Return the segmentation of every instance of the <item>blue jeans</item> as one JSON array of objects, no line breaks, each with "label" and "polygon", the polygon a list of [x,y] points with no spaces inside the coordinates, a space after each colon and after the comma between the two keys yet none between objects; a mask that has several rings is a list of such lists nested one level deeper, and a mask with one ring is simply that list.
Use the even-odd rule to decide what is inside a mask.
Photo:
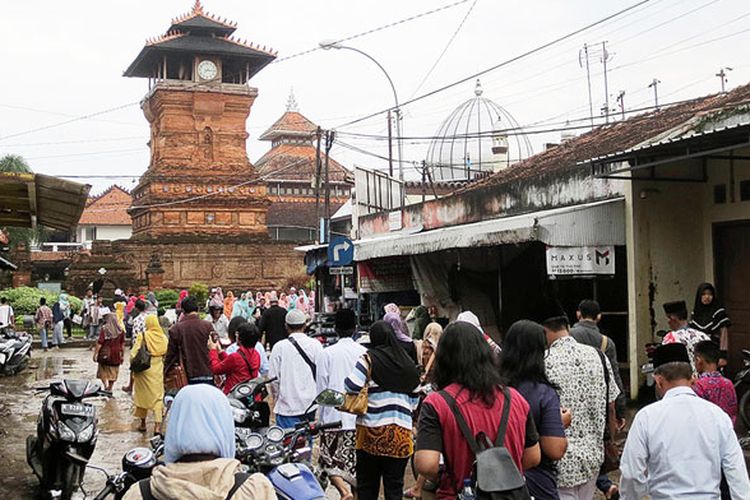
[{"label": "blue jeans", "polygon": [[596,486],[602,493],[606,494],[609,490],[613,484],[613,483],[610,479],[607,474],[600,474],[596,481]]},{"label": "blue jeans", "polygon": [[38,330],[40,336],[42,348],[47,350],[48,344],[47,333],[46,329],[43,327]]},{"label": "blue jeans", "polygon": [[63,344],[63,334],[64,322],[60,321],[55,324],[53,328],[52,341],[53,346],[58,346]]},{"label": "blue jeans", "polygon": [[90,325],[89,328],[89,334],[87,338],[90,339],[96,339],[98,338],[100,326],[98,325]]},{"label": "blue jeans", "polygon": [[[287,416],[275,414],[275,419],[276,425],[284,429],[294,429],[296,424],[301,422],[314,421],[315,419],[315,412],[309,412],[311,413],[301,415],[293,416]],[[313,439],[311,435],[308,440],[308,445],[311,449],[313,445]]]}]

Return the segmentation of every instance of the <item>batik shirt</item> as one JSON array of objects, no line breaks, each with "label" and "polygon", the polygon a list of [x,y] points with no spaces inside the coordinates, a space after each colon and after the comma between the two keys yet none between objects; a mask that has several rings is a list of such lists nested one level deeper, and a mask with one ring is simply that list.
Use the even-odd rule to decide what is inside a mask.
[{"label": "batik shirt", "polygon": [[140,313],[134,318],[132,323],[133,331],[133,337],[143,333],[146,331],[145,321],[146,315],[145,313]]},{"label": "batik shirt", "polygon": [[669,332],[663,339],[662,344],[681,343],[685,345],[692,365],[694,368],[694,348],[695,344],[701,341],[710,340],[710,337],[706,334],[700,331],[687,327]]},{"label": "batik shirt", "polygon": [[[565,336],[553,342],[545,359],[546,372],[550,381],[559,387],[560,407],[570,409],[573,416],[571,424],[566,431],[568,442],[567,452],[558,463],[558,486],[562,488],[571,488],[585,483],[595,478],[604,459],[603,444],[607,404],[615,401],[619,393],[608,358],[599,355],[599,351],[593,347],[581,344],[571,337]],[[602,358],[609,373],[609,392],[605,379]]]},{"label": "batik shirt", "polygon": [[733,383],[728,379],[723,377],[721,373],[717,371],[701,373],[693,386],[693,390],[698,396],[715,404],[727,413],[734,424],[736,420],[738,410],[738,406],[736,392]]}]

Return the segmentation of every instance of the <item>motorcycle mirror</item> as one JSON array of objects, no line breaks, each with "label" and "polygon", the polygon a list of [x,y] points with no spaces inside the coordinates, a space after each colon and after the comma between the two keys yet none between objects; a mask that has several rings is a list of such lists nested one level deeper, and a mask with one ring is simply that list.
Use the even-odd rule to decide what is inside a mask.
[{"label": "motorcycle mirror", "polygon": [[321,406],[336,407],[341,406],[344,402],[344,395],[340,392],[330,389],[326,389],[319,394],[315,399],[315,403]]}]

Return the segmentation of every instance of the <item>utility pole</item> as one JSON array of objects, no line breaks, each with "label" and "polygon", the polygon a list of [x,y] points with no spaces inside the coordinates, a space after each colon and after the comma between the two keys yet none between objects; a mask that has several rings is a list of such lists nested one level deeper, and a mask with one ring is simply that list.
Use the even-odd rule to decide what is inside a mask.
[{"label": "utility pole", "polygon": [[325,220],[324,224],[325,236],[325,242],[330,243],[330,194],[329,171],[329,159],[330,153],[334,140],[335,132],[331,130],[326,130],[325,155],[325,206],[324,210]]},{"label": "utility pole", "polygon": [[620,109],[621,115],[621,117],[624,121],[625,117],[625,108],[624,101],[625,91],[621,90],[618,95],[617,99],[618,105]]},{"label": "utility pole", "polygon": [[389,171],[389,176],[393,178],[393,155],[392,132],[392,116],[391,111],[389,108],[387,115],[388,128],[387,126],[388,134],[388,149]]},{"label": "utility pole", "polygon": [[318,226],[316,230],[318,233],[318,242],[322,242],[323,238],[320,227],[320,212],[319,207],[320,203],[321,167],[322,166],[321,159],[321,145],[322,131],[319,125],[316,130],[316,142],[317,140],[316,157],[315,182],[315,219]]},{"label": "utility pole", "polygon": [[656,78],[654,78],[650,84],[648,86],[649,88],[653,88],[654,92],[654,105],[655,109],[659,110],[658,97],[658,85],[662,82]]},{"label": "utility pole", "polygon": [[603,65],[604,77],[605,104],[605,122],[608,123],[609,119],[610,108],[609,104],[608,81],[607,63],[610,58],[610,54],[608,52],[606,48],[607,41],[602,41],[602,48],[601,61]]},{"label": "utility pole", "polygon": [[588,94],[590,117],[591,125],[593,129],[594,125],[593,108],[592,94],[590,73],[589,56],[589,52],[588,45],[584,43],[583,49],[579,50],[579,67],[585,67],[586,71],[587,79]]},{"label": "utility pole", "polygon": [[731,71],[734,69],[730,67],[724,67],[720,69],[720,71],[715,76],[719,77],[720,78],[721,86],[721,94],[725,93],[725,86],[727,82],[727,77],[726,79],[727,73],[724,71]]}]

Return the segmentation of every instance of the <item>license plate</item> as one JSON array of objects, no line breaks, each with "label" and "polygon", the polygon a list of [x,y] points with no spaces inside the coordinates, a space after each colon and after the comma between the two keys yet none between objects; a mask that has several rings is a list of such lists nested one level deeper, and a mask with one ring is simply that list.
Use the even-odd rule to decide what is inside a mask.
[{"label": "license plate", "polygon": [[69,416],[90,417],[94,415],[94,407],[92,406],[81,404],[62,404],[61,409],[62,413]]}]

